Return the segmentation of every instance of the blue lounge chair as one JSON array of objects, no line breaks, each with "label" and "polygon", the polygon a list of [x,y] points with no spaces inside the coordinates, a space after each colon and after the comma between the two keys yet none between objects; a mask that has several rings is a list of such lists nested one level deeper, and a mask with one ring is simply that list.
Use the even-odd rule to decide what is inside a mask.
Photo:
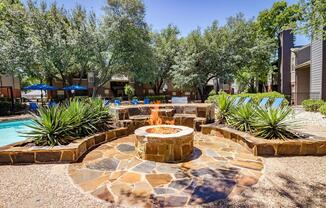
[{"label": "blue lounge chair", "polygon": [[134,105],[138,105],[139,103],[138,99],[134,99],[130,102]]},{"label": "blue lounge chair", "polygon": [[119,100],[114,100],[114,104],[117,106],[120,106],[121,105],[121,101]]},{"label": "blue lounge chair", "polygon": [[48,107],[54,107],[58,105],[59,104],[54,101],[50,101],[48,104]]},{"label": "blue lounge chair", "polygon": [[144,100],[144,104],[150,104],[150,99],[149,98],[145,98]]},{"label": "blue lounge chair", "polygon": [[234,107],[238,105],[241,99],[241,97],[236,97],[232,104]]},{"label": "blue lounge chair", "polygon": [[108,106],[110,103],[110,101],[105,99],[103,102],[104,106]]},{"label": "blue lounge chair", "polygon": [[242,103],[242,105],[248,104],[251,100],[251,98],[250,97],[246,97]]},{"label": "blue lounge chair", "polygon": [[262,99],[261,100],[259,104],[259,108],[260,106],[261,108],[266,106],[267,102],[268,104],[269,99],[270,98],[266,97]]},{"label": "blue lounge chair", "polygon": [[29,105],[29,110],[31,111],[35,111],[39,108],[38,104],[34,102],[30,102]]},{"label": "blue lounge chair", "polygon": [[281,105],[284,99],[285,98],[276,98],[271,106],[271,108],[277,109],[280,108]]}]

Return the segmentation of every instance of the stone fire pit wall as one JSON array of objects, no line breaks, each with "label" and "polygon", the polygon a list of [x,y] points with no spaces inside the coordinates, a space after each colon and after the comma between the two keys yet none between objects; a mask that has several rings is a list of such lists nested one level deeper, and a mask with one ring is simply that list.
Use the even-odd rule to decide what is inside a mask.
[{"label": "stone fire pit wall", "polygon": [[[167,125],[156,125],[152,126],[147,126],[139,128],[135,131],[136,138],[135,143],[136,150],[139,157],[143,159],[148,160],[159,162],[180,162],[185,160],[192,154],[193,150],[193,144],[194,130],[191,128],[183,126]],[[161,127],[174,128],[179,130],[179,132],[170,134],[166,134],[148,133],[146,130],[157,127]]]},{"label": "stone fire pit wall", "polygon": [[[215,112],[213,104],[205,103],[190,103],[188,104],[159,104],[159,116],[163,119],[163,124],[167,124],[166,121],[174,120],[176,125],[180,125],[189,127],[194,129],[200,132],[201,125],[210,123],[214,122]],[[133,133],[135,129],[144,126],[148,125],[148,121],[153,108],[158,105],[154,104],[145,105],[143,104],[141,105],[128,105],[124,106],[114,107],[113,110],[115,114],[116,123],[118,127],[127,127],[130,133]]]}]

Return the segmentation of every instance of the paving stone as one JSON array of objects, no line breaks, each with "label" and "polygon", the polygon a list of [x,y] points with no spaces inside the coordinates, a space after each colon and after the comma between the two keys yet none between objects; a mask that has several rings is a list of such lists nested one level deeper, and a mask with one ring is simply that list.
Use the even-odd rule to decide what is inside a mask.
[{"label": "paving stone", "polygon": [[104,154],[100,151],[93,151],[89,154],[87,154],[83,160],[84,161],[90,161],[95,160],[102,157],[103,155]]},{"label": "paving stone", "polygon": [[113,194],[115,194],[117,196],[123,197],[125,194],[126,196],[129,195],[132,191],[132,186],[127,184],[128,183],[116,182],[112,184],[111,184],[110,188]]},{"label": "paving stone", "polygon": [[114,202],[114,198],[110,191],[108,190],[106,185],[104,185],[98,188],[94,191],[91,194],[96,197],[103,200],[113,203]]},{"label": "paving stone", "polygon": [[190,179],[180,179],[172,181],[169,185],[169,187],[174,188],[178,190],[179,190],[183,189],[187,187],[191,184],[192,180]]},{"label": "paving stone", "polygon": [[119,182],[120,181],[128,183],[135,183],[140,181],[141,179],[141,175],[140,175],[136,173],[135,173],[130,172],[126,173],[119,178]]},{"label": "paving stone", "polygon": [[216,153],[217,152],[211,149],[206,149],[205,153],[206,153],[207,156],[212,157],[218,157],[220,156]]},{"label": "paving stone", "polygon": [[78,171],[71,175],[72,178],[75,184],[76,182],[77,184],[82,183],[86,181],[91,180],[95,178],[99,177],[104,173],[99,171],[87,169],[82,169]]},{"label": "paving stone", "polygon": [[187,173],[180,170],[178,172],[174,174],[175,178],[179,179],[182,178],[190,178],[191,176]]},{"label": "paving stone", "polygon": [[182,196],[169,196],[165,198],[164,205],[167,207],[181,207],[185,206],[188,200],[188,197]]},{"label": "paving stone", "polygon": [[153,190],[151,186],[151,185],[146,182],[138,182],[140,183],[136,183],[133,190],[133,194],[136,196],[141,196],[146,197],[144,196],[149,196],[151,195]]},{"label": "paving stone", "polygon": [[92,191],[94,190],[101,185],[103,185],[103,184],[108,182],[108,179],[110,175],[111,174],[107,173],[106,174],[99,176],[101,177],[93,178],[92,180],[88,180],[84,182],[82,182],[79,184],[80,186],[83,190],[89,192],[87,191]]},{"label": "paving stone", "polygon": [[158,186],[167,184],[172,180],[172,176],[169,174],[149,174],[145,176],[147,180],[153,187],[157,187]]},{"label": "paving stone", "polygon": [[226,199],[227,197],[240,194],[246,187],[254,185],[260,178],[263,165],[260,159],[250,154],[241,146],[234,145],[232,141],[214,136],[206,136],[199,141],[196,134],[194,143],[196,147],[191,158],[184,162],[176,164],[166,163],[156,163],[152,161],[145,161],[138,158],[131,143],[134,139],[134,135],[128,137],[124,137],[105,144],[87,154],[82,163],[74,164],[69,165],[68,173],[73,180],[74,184],[78,185],[83,191],[88,192],[100,199],[112,202],[118,203],[122,206],[131,207],[169,207],[206,206],[203,204]]},{"label": "paving stone", "polygon": [[220,200],[222,200],[226,199],[229,194],[232,190],[233,186],[235,186],[235,181],[229,180],[228,180],[227,180],[205,179],[202,185],[197,186],[194,190],[191,196],[190,203],[191,204],[199,204],[208,203]]},{"label": "paving stone", "polygon": [[154,188],[155,195],[156,194],[160,195],[165,194],[172,194],[176,192],[174,189],[168,188],[164,188],[158,187],[160,188]]},{"label": "paving stone", "polygon": [[117,159],[111,158],[106,158],[97,162],[91,163],[87,165],[88,168],[93,169],[105,171],[114,171],[118,167],[119,161]]},{"label": "paving stone", "polygon": [[156,166],[155,162],[149,161],[145,161],[141,163],[134,167],[132,170],[137,172],[150,173]]},{"label": "paving stone", "polygon": [[251,186],[257,183],[258,181],[258,179],[252,176],[240,176],[237,180],[237,184],[241,186]]},{"label": "paving stone", "polygon": [[128,152],[136,150],[135,149],[134,145],[126,144],[119,144],[117,147],[118,150],[122,152]]},{"label": "paving stone", "polygon": [[194,176],[198,177],[199,176],[208,175],[214,177],[218,177],[218,173],[210,168],[201,168],[199,169],[191,170],[191,174]]},{"label": "paving stone", "polygon": [[255,170],[259,170],[263,169],[263,164],[260,162],[249,161],[239,160],[232,160],[230,164],[240,167],[247,168]]},{"label": "paving stone", "polygon": [[156,170],[160,172],[167,173],[176,173],[180,171],[180,170],[178,165],[170,164],[157,164]]},{"label": "paving stone", "polygon": [[125,171],[114,171],[116,172],[112,172],[109,178],[109,182],[110,181],[112,182],[116,180],[124,174],[127,172]]}]

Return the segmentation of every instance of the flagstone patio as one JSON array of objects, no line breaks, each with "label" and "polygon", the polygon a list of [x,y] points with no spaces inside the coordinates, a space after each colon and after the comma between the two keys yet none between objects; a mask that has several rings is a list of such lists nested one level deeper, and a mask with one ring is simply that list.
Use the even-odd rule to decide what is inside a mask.
[{"label": "flagstone patio", "polygon": [[169,163],[161,163],[143,160],[137,157],[134,145],[135,135],[130,135],[102,145],[87,154],[81,163],[70,164],[68,172],[74,184],[85,192],[90,194],[100,199],[116,204],[127,206],[129,205],[142,207],[155,205],[169,207],[183,207],[189,205],[199,205],[217,203],[227,200],[230,196],[239,194],[248,187],[257,183],[262,173],[263,165],[261,159],[252,155],[249,151],[242,146],[229,140],[213,135],[203,135],[196,132],[194,144],[195,148],[191,158],[184,162],[175,164]]}]

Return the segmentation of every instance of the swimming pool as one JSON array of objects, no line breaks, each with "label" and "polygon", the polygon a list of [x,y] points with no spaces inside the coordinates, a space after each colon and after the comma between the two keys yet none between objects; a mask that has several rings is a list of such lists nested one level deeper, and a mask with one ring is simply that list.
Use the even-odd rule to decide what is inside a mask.
[{"label": "swimming pool", "polygon": [[25,132],[29,130],[30,128],[25,125],[32,124],[32,120],[28,119],[29,120],[20,120],[4,122],[0,122],[0,147],[6,145],[20,141],[27,139],[23,137],[17,132]]}]

